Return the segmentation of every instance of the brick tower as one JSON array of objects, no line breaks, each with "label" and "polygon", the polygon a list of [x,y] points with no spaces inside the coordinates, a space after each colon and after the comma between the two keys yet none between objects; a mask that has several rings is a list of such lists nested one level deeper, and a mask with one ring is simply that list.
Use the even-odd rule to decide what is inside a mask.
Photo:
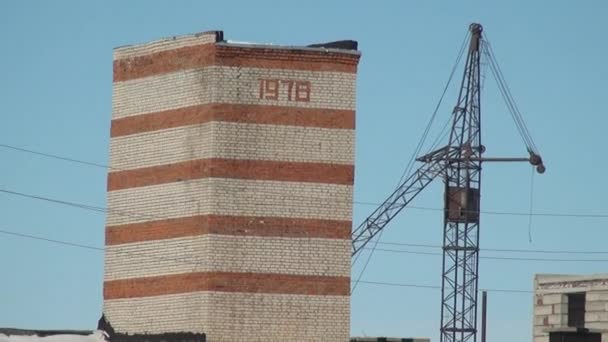
[{"label": "brick tower", "polygon": [[208,341],[347,341],[349,336],[350,244],[354,168],[355,80],[359,55],[354,42],[341,42],[301,47],[225,43],[222,32],[208,32],[115,49],[114,55],[113,94],[104,289],[104,316],[117,332],[133,334],[187,332],[206,333]]}]

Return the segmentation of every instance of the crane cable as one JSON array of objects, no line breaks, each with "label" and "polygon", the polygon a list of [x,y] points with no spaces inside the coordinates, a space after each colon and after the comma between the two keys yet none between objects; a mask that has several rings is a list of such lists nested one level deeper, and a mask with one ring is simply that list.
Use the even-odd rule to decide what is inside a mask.
[{"label": "crane cable", "polygon": [[493,51],[491,44],[486,37],[483,41],[483,48],[482,50],[486,57],[492,73],[502,96],[520,135],[530,153],[539,154],[538,149],[526,125],[520,110],[514,99]]},{"label": "crane cable", "polygon": [[528,242],[532,244],[532,226],[533,214],[532,216],[533,211],[534,189],[534,180],[535,172],[534,168],[531,168],[531,177],[530,186],[529,211],[530,215],[528,217]]},{"label": "crane cable", "polygon": [[[447,81],[437,104],[418,143],[399,180],[396,186],[397,188],[407,176],[409,176],[415,160],[420,153],[427,139],[434,121],[438,113],[444,98],[450,85],[457,68],[461,61],[466,47],[466,43],[471,33],[467,33],[464,38],[460,49]],[[437,138],[441,138],[441,132]],[[443,132],[445,129],[445,125],[442,131]],[[436,143],[437,139],[433,144],[434,145]]]},{"label": "crane cable", "polygon": [[[443,100],[458,66],[465,51],[467,40],[471,34],[467,32],[464,37],[458,54],[455,62],[453,66],[449,77],[443,90],[438,102],[416,147],[408,162],[395,187],[396,189],[403,182],[406,176],[409,176],[413,167],[415,159],[419,154],[423,147]],[[356,264],[361,254],[357,254],[352,262],[352,265]]]},{"label": "crane cable", "polygon": [[[499,89],[513,120],[522,139],[526,145],[528,152],[532,154],[539,155],[538,149],[526,125],[520,110],[515,101],[498,63],[490,42],[485,38],[482,50],[486,57],[489,63],[491,71],[497,83]],[[532,244],[532,217],[533,205],[534,183],[534,168],[532,172],[530,184],[530,193],[529,206],[530,214],[528,218],[528,242]]]},{"label": "crane cable", "polygon": [[[470,37],[470,33],[467,31],[461,45],[460,49],[445,86],[444,87],[438,102],[416,147],[396,185],[396,189],[411,172],[416,158],[420,153],[425,143],[437,114],[449,87],[466,48],[468,38]],[[351,291],[351,295],[356,289],[360,280],[367,268],[383,232],[383,229],[378,235],[365,263],[354,284]],[[358,253],[351,262],[351,268],[356,264],[362,253]],[[432,145],[434,145],[443,134],[445,126],[439,136]]]},{"label": "crane cable", "polygon": [[526,145],[530,150],[536,150],[535,145],[528,131],[522,116],[514,100],[500,68],[493,52],[491,44],[486,40],[485,48],[484,50],[488,59],[491,71],[496,81],[504,101],[520,134]]},{"label": "crane cable", "polygon": [[361,279],[369,264],[371,260],[371,258],[376,249],[379,242],[384,231],[382,229],[375,240],[373,247],[369,248],[370,252],[362,269],[353,285],[351,292],[351,296],[354,293]]}]

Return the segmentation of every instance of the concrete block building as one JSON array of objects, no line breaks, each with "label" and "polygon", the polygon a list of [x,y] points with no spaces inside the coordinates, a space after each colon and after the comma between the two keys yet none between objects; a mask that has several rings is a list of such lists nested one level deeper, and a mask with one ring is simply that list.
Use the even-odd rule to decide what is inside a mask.
[{"label": "concrete block building", "polygon": [[355,83],[359,53],[354,42],[347,41],[303,47],[246,44],[223,41],[223,33],[216,31],[161,40],[144,44],[117,48],[114,52],[112,109],[103,316],[116,332],[132,334],[156,334],[178,332],[205,333],[208,341],[348,341],[350,309],[350,241],[354,169]]},{"label": "concrete block building", "polygon": [[534,342],[608,342],[608,274],[580,275],[566,275],[540,274],[535,276],[534,285],[535,290],[534,307]]}]

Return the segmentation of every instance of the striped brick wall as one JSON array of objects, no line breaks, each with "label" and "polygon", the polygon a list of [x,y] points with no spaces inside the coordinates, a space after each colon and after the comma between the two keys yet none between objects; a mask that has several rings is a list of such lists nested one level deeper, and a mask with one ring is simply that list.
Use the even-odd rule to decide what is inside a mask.
[{"label": "striped brick wall", "polygon": [[211,32],[115,49],[108,202],[104,296],[104,315],[117,331],[125,333],[206,332],[209,341],[347,341],[349,336],[350,246],[354,168],[355,79],[359,54],[353,51],[317,48],[291,48],[232,44],[221,41],[221,33]]}]

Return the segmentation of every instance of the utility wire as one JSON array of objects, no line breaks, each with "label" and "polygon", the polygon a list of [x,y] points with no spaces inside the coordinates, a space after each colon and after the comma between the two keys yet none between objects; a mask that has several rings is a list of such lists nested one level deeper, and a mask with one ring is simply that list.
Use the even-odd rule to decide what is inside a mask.
[{"label": "utility wire", "polygon": [[[438,290],[442,288],[439,286],[430,285],[412,284],[386,282],[372,281],[362,280],[359,282],[363,284],[376,285],[386,286],[403,287],[416,288],[433,289]],[[490,292],[509,293],[520,293],[527,294],[534,293],[533,291],[525,290],[496,289],[486,288],[482,288],[478,290],[479,292],[486,291]]]},{"label": "utility wire", "polygon": [[[359,283],[371,260],[373,254],[376,249],[379,242],[384,231],[382,229],[376,238],[375,242],[372,248],[364,248],[366,249],[370,249],[371,251],[366,261],[355,282],[351,291],[352,295],[355,291]],[[357,259],[360,254],[356,256],[355,255],[355,259],[352,264],[355,264]]]},{"label": "utility wire", "polygon": [[[66,241],[48,238],[40,236],[21,233],[0,229],[0,234],[13,236],[41,241],[72,247],[98,251],[107,252],[108,248],[99,247]],[[112,253],[123,254],[129,256],[138,256],[159,261],[161,262],[166,261],[180,262],[187,264],[200,265],[200,263],[186,258],[172,258],[165,256],[158,256],[151,254],[148,252],[139,252],[127,251],[119,249],[112,249]]]},{"label": "utility wire", "polygon": [[0,189],[0,193],[2,193],[32,199],[49,202],[78,208],[88,210],[100,212],[104,213],[108,211],[102,207],[73,202],[56,199],[35,195],[28,194],[21,192],[4,189]]},{"label": "utility wire", "polygon": [[[419,141],[399,180],[396,185],[397,189],[404,180],[411,172],[416,158],[422,150],[438,112],[450,83],[464,53],[467,39],[470,34],[466,33],[455,62],[439,100]],[[363,275],[369,264],[373,255],[375,249],[382,236],[383,230],[381,230],[367,258],[363,268],[356,281],[351,292],[355,291],[359,281]],[[352,262],[352,265],[356,264],[362,254],[357,254]]]},{"label": "utility wire", "polygon": [[[0,188],[0,193],[22,197],[59,204],[82,209],[105,213],[109,212],[124,216],[132,216],[146,218],[163,220],[168,218],[162,216],[138,213],[131,211],[109,209],[104,207],[52,198],[43,196],[29,194],[22,192],[4,189]],[[519,216],[563,217],[584,218],[608,218],[608,214],[587,214],[579,213],[531,212],[500,211],[492,210],[479,210],[480,214],[496,215]],[[444,211],[445,209],[429,207],[409,206],[406,208],[411,209],[431,211]],[[383,203],[360,201],[353,201],[354,204],[370,206],[379,206]],[[184,203],[191,202],[186,200]]]},{"label": "utility wire", "polygon": [[[67,246],[97,251],[106,251],[106,248],[92,246],[83,244],[48,238],[40,236],[15,232],[2,229],[0,229],[0,234],[8,235],[26,239],[30,239]],[[415,284],[394,283],[375,281],[363,280],[359,280],[358,283],[370,285],[392,286],[418,288],[439,289],[441,288],[438,286]],[[507,293],[533,293],[531,291],[508,289],[485,289],[485,291]],[[138,253],[117,250],[118,253],[123,253],[133,255],[137,255]],[[165,257],[158,257],[147,255],[160,260],[176,260],[174,259],[169,259]],[[183,262],[188,260],[179,260]]]},{"label": "utility wire", "polygon": [[[0,233],[10,235],[37,240],[87,249],[104,251],[104,248],[81,244],[61,240],[57,240],[44,237],[20,233],[0,229]],[[608,259],[565,259],[531,258],[507,257],[479,256],[480,258],[498,260],[531,261],[564,262],[608,262]],[[608,254],[606,251],[601,252],[573,251],[566,251],[526,250],[502,249],[484,249],[488,251],[511,252],[543,253],[562,254]],[[389,249],[379,248],[374,249],[378,251],[409,254],[426,255],[440,256],[441,253]],[[168,260],[198,264],[194,261],[190,261],[186,259],[177,259],[161,258],[151,255],[143,253],[138,253],[116,250],[119,253],[124,253],[134,255],[138,255],[158,259],[162,261]],[[376,245],[379,244],[403,246],[421,247],[442,248],[438,245],[418,244],[412,244],[389,242],[382,242],[376,241]],[[356,288],[358,281],[356,281],[352,293]],[[358,279],[362,278],[360,273]],[[368,247],[363,249],[372,249]]]},{"label": "utility wire", "polygon": [[[503,252],[510,253],[528,253],[551,254],[608,254],[608,251],[589,251],[567,250],[553,250],[531,249],[508,249],[486,248],[482,248],[481,251]],[[442,246],[438,245],[428,244],[400,243],[401,242],[379,242],[379,244],[386,245],[403,246],[410,247],[425,248],[442,249]]]},{"label": "utility wire", "polygon": [[78,159],[62,156],[54,154],[41,152],[12,145],[4,144],[0,144],[0,147],[13,150],[32,154],[54,159],[71,162],[74,163],[91,166],[107,169],[117,169],[103,164],[92,162],[86,161]]},{"label": "utility wire", "polygon": [[141,214],[130,211],[116,210],[103,207],[62,200],[41,196],[29,194],[21,192],[4,189],[0,189],[0,193],[22,197],[32,199],[49,202],[53,203],[77,208],[92,211],[104,213],[113,213],[122,216],[132,217],[142,219],[140,218],[162,220],[168,218],[154,215]]},{"label": "utility wire", "polygon": [[[482,214],[499,215],[522,216],[533,216],[556,217],[568,217],[591,218],[608,218],[608,214],[591,214],[569,213],[565,213],[545,212],[547,213],[535,212],[530,213],[522,212],[495,211],[480,210],[482,211],[467,211],[470,212],[477,212]],[[414,209],[432,211],[443,211],[446,209],[429,207],[412,206],[408,206],[407,209]],[[353,204],[372,206],[378,206],[382,203],[374,202],[358,201],[354,201]]]},{"label": "utility wire", "polygon": [[[1,193],[50,202],[59,204],[97,212],[115,212],[120,215],[142,217],[142,215],[123,211],[111,211],[102,207],[84,204],[28,194],[4,189],[0,189],[0,193]],[[563,254],[608,254],[608,251],[596,251],[550,250],[520,249],[491,249],[487,248],[481,250],[485,251],[523,253]],[[404,246],[411,247],[438,248],[443,248],[438,245],[405,243],[376,241],[375,245],[379,244],[386,245]],[[526,215],[523,213],[503,213],[500,214]],[[419,209],[430,210],[440,210],[442,209],[424,208],[418,207]],[[151,218],[161,219],[165,219],[165,217],[159,216],[154,216]],[[576,261],[579,259],[568,259],[568,261]],[[567,214],[557,214],[563,216]],[[529,259],[533,261],[538,259]],[[585,262],[588,260],[580,260]],[[597,215],[592,216],[597,218]],[[403,253],[408,253],[404,251]]]},{"label": "utility wire", "polygon": [[[14,191],[4,189],[0,189],[0,193],[2,193],[38,200],[45,201],[91,211],[106,213],[112,212],[122,216],[127,216],[139,218],[156,219],[165,219],[165,217],[148,215],[143,215],[127,211],[115,210],[110,210],[102,207],[79,203],[61,200]],[[608,217],[608,215],[593,215],[571,214],[546,214],[532,213],[532,215],[541,216],[575,217]],[[495,249],[492,251],[515,252],[548,253],[561,253],[558,251],[547,251],[525,250],[501,250]],[[560,251],[564,254],[605,254],[608,252],[592,252],[570,251]],[[524,216],[531,214],[518,213],[496,212],[484,212],[487,213],[505,215],[519,215]],[[442,211],[443,209],[416,207],[409,207],[426,210]],[[402,244],[402,245],[418,247],[432,247],[429,245]],[[384,242],[377,241],[377,242],[374,246],[378,244],[394,244],[399,245],[398,243]],[[357,202],[360,203],[368,203],[366,202]],[[441,247],[439,246],[431,246],[434,247]]]},{"label": "utility wire", "polygon": [[[498,260],[523,261],[529,261],[552,262],[600,262],[604,263],[608,262],[608,259],[566,259],[544,258],[534,258],[512,257],[481,256],[480,257],[481,259]],[[404,250],[386,249],[380,248],[376,248],[377,251],[396,253],[409,254],[422,255],[441,256],[441,253],[429,252],[424,252]],[[366,247],[363,248],[366,249]]]},{"label": "utility wire", "polygon": [[[111,209],[104,207],[57,199],[55,198],[29,194],[0,188],[0,193],[53,203],[101,213],[112,213],[123,216],[156,220],[164,220],[169,218],[167,217],[156,215],[139,213],[131,211]],[[497,215],[522,216],[557,217],[586,218],[608,218],[608,214],[590,214],[568,213],[532,213],[516,212],[494,211],[478,211],[482,214]],[[413,209],[431,211],[444,211],[444,209],[427,207],[413,206],[408,206],[409,209]],[[354,201],[354,204],[379,206],[381,203],[372,202]],[[190,202],[186,200],[184,203]]]},{"label": "utility wire", "polygon": [[0,230],[0,234],[10,235],[13,236],[30,239],[53,243],[56,244],[92,250],[102,251],[106,250],[104,248],[87,245],[60,240],[53,239],[40,236],[33,235],[4,230]]}]

